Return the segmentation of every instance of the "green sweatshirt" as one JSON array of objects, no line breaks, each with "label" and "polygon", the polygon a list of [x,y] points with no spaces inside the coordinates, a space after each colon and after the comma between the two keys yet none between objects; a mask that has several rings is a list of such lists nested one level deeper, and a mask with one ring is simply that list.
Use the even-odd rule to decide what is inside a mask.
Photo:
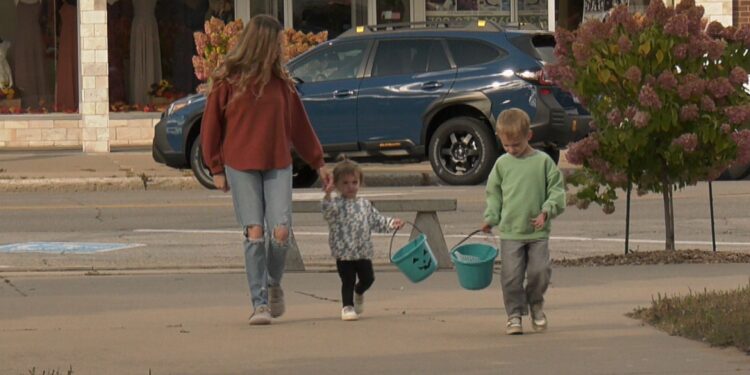
[{"label": "green sweatshirt", "polygon": [[[546,153],[536,150],[530,155],[518,158],[505,154],[498,158],[488,178],[486,189],[486,201],[487,205],[484,215],[485,223],[495,226],[499,225],[500,234],[501,238],[511,240],[529,240],[549,238],[551,226],[551,219],[562,213],[566,205],[562,173],[551,158]],[[535,230],[531,220],[538,216],[542,212],[547,212],[547,220],[543,229]]]}]

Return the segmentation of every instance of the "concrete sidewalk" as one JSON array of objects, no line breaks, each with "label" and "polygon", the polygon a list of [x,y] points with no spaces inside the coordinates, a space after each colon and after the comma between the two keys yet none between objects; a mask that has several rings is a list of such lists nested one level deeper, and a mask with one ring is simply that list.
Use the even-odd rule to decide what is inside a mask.
[{"label": "concrete sidewalk", "polygon": [[438,272],[420,284],[411,284],[401,273],[377,271],[374,287],[367,295],[366,313],[358,323],[340,321],[339,282],[336,273],[287,273],[284,284],[287,298],[287,314],[267,327],[249,327],[246,321],[250,311],[243,272],[102,274],[88,277],[80,273],[54,274],[0,273],[0,374],[22,374],[57,369],[65,373],[71,366],[75,374],[518,374],[728,374],[750,373],[750,357],[733,348],[715,349],[703,343],[669,335],[623,315],[639,306],[648,306],[657,293],[682,295],[707,288],[724,290],[747,284],[748,264],[712,264],[578,268],[555,268],[545,307],[551,325],[545,334],[531,333],[526,319],[524,336],[504,336],[504,315],[497,276],[489,289],[472,292],[459,288],[454,271]]},{"label": "concrete sidewalk", "polygon": [[[0,192],[22,191],[69,190],[79,191],[90,190],[133,190],[144,189],[144,181],[149,189],[201,189],[202,187],[195,179],[190,169],[181,170],[172,168],[154,161],[150,150],[140,149],[131,149],[107,153],[84,153],[76,151],[0,151]],[[437,184],[437,179],[428,162],[420,163],[388,164],[363,163],[369,186],[408,186]]]}]

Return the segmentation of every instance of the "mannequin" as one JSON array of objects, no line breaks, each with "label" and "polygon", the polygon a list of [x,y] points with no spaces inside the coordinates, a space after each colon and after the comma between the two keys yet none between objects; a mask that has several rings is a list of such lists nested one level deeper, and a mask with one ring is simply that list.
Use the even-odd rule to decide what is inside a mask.
[{"label": "mannequin", "polygon": [[41,8],[41,3],[37,0],[16,0],[16,22],[17,26],[16,33],[17,37],[14,43],[13,49],[14,63],[13,68],[15,83],[21,94],[22,106],[35,108],[50,100],[50,89],[47,85],[47,80],[44,65],[44,44],[41,27],[39,23]]},{"label": "mannequin", "polygon": [[148,92],[151,85],[160,81],[162,77],[161,66],[161,57],[158,27],[154,13],[157,0],[133,0],[134,17],[132,23],[130,39],[130,94],[131,104],[144,105],[149,103]]},{"label": "mannequin", "polygon": [[77,15],[77,11],[74,0],[65,0],[59,10],[60,20],[60,30],[57,60],[56,85],[56,106],[58,110],[66,112],[76,111],[78,106],[78,56]]},{"label": "mannequin", "polygon": [[7,53],[11,45],[11,43],[7,41],[2,41],[0,38],[0,89],[5,89],[13,87],[13,83],[12,72],[10,66],[7,61]]}]

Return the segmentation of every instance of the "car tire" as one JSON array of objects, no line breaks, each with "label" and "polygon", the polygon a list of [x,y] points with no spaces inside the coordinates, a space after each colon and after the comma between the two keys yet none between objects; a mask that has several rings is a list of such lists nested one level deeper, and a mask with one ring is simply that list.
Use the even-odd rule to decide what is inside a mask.
[{"label": "car tire", "polygon": [[433,170],[440,179],[450,185],[474,185],[485,181],[499,154],[497,141],[488,125],[479,119],[471,117],[454,117],[441,124],[430,139],[428,147],[429,159]]},{"label": "car tire", "polygon": [[190,157],[190,165],[195,177],[200,184],[209,189],[217,189],[214,185],[212,176],[209,170],[203,160],[201,148],[200,136],[196,137],[191,146]]},{"label": "car tire", "polygon": [[317,171],[306,165],[298,166],[294,165],[293,168],[293,180],[292,182],[293,188],[306,188],[310,187],[317,182],[318,178]]},{"label": "car tire", "polygon": [[556,163],[554,164],[559,164],[560,152],[560,150],[556,148],[552,147],[546,147],[541,150],[544,152]]}]

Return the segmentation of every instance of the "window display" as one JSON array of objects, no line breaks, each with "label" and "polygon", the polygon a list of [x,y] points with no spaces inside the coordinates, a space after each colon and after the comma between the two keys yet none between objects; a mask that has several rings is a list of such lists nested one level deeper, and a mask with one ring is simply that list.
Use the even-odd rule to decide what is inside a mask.
[{"label": "window display", "polygon": [[110,70],[110,112],[135,111],[151,111],[164,109],[171,101],[194,92],[200,83],[193,68],[192,59],[196,52],[194,32],[204,30],[205,21],[216,18],[226,22],[234,20],[234,2],[230,0],[108,0],[108,15]]},{"label": "window display", "polygon": [[318,33],[324,31],[328,31],[328,35],[330,39],[334,38],[355,25],[362,25],[366,24],[367,4],[367,0],[301,0],[299,1],[294,1],[293,14],[293,28],[306,33],[309,32]]}]

